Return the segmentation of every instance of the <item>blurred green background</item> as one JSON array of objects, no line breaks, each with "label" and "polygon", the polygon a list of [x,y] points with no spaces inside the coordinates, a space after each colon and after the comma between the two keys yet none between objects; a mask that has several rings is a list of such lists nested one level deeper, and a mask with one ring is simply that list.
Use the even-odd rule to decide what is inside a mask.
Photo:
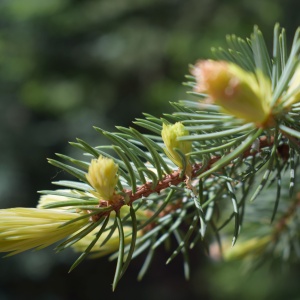
[{"label": "blurred green background", "polygon": [[[46,157],[53,157],[56,152],[76,156],[81,154],[68,145],[68,141],[74,141],[77,136],[96,146],[105,142],[91,127],[96,126],[111,130],[116,125],[131,126],[134,118],[141,117],[143,111],[160,117],[163,112],[172,112],[168,102],[190,97],[181,83],[188,72],[188,64],[193,63],[198,59],[210,57],[210,46],[224,46],[225,34],[234,33],[242,37],[249,36],[255,23],[264,32],[268,45],[272,46],[273,25],[278,22],[287,29],[288,37],[292,37],[299,23],[300,1],[292,0],[242,0],[85,0],[0,0],[0,146],[0,207],[35,206],[38,199],[37,190],[52,189],[51,182],[68,176],[47,164]],[[68,268],[76,257],[72,252],[55,254],[51,248],[38,252],[28,252],[12,258],[2,259],[0,263],[0,299],[37,299],[42,300],[87,299],[173,299],[299,299],[300,293],[298,285],[299,265],[284,274],[275,274],[264,268],[245,277],[241,277],[239,268],[236,264],[225,265],[214,263],[205,258],[199,249],[192,252],[192,279],[188,282],[184,281],[180,257],[169,266],[164,266],[168,255],[162,250],[157,254],[150,270],[141,283],[135,280],[144,257],[135,259],[115,293],[111,293],[111,284],[115,265],[104,259],[84,262],[69,275]]]}]

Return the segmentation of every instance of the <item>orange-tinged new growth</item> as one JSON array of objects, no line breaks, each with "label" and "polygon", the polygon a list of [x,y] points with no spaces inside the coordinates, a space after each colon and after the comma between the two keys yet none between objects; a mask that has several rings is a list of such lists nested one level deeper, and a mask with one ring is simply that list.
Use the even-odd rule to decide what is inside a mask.
[{"label": "orange-tinged new growth", "polygon": [[206,93],[210,101],[222,107],[224,111],[248,122],[254,123],[258,126],[263,126],[267,121],[270,116],[271,106],[270,106],[272,94],[271,83],[269,79],[259,70],[255,73],[245,71],[242,68],[235,64],[223,61],[204,60],[198,62],[192,70],[192,74],[195,76],[196,82],[195,91],[202,93]]}]

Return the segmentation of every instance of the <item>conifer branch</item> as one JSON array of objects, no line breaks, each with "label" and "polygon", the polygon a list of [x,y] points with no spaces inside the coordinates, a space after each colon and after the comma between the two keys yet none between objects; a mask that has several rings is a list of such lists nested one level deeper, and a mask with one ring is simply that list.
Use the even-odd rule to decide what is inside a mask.
[{"label": "conifer branch", "polygon": [[[111,133],[96,127],[98,132],[110,140],[113,144],[93,147],[81,139],[71,144],[91,157],[89,162],[58,154],[65,163],[49,158],[49,163],[66,171],[80,181],[56,181],[63,189],[52,191],[44,191],[36,209],[16,209],[0,210],[0,251],[14,254],[33,248],[41,248],[62,239],[66,239],[56,248],[60,251],[70,246],[82,253],[71,268],[77,266],[87,255],[100,256],[111,254],[118,261],[113,284],[114,289],[126,270],[131,259],[149,248],[149,253],[140,273],[141,277],[148,268],[155,249],[173,236],[179,244],[167,262],[173,260],[180,252],[183,256],[185,273],[188,277],[189,262],[187,249],[194,246],[197,241],[208,241],[207,236],[213,232],[220,243],[222,237],[220,231],[233,222],[232,246],[242,231],[246,239],[238,243],[227,257],[256,257],[263,253],[272,254],[279,249],[284,260],[296,242],[296,254],[300,260],[299,222],[296,216],[299,204],[299,193],[294,202],[292,195],[297,182],[295,174],[299,167],[300,141],[300,29],[296,32],[290,53],[286,51],[285,32],[276,24],[274,32],[274,51],[270,57],[261,32],[256,26],[250,39],[244,40],[233,35],[227,38],[230,49],[212,49],[218,60],[201,60],[191,67],[191,73],[186,84],[194,90],[189,93],[197,97],[196,101],[183,100],[172,104],[175,110],[173,114],[158,118],[145,113],[145,119],[137,119],[136,124],[153,134],[144,134],[133,128],[116,127],[120,131]],[[265,211],[270,212],[271,225],[262,228],[266,231],[255,231],[255,227],[265,219]],[[254,201],[269,187],[274,188],[273,193],[266,201]],[[250,225],[252,239],[247,236],[246,224]],[[246,200],[249,196],[254,205],[248,206]],[[51,237],[50,242],[43,233],[43,228]],[[251,215],[252,223],[244,220]]]},{"label": "conifer branch", "polygon": [[[155,188],[152,187],[154,183],[148,182],[138,187],[135,193],[132,193],[132,190],[125,190],[120,196],[118,200],[112,205],[110,210],[104,212],[97,215],[93,216],[93,220],[96,221],[104,215],[109,215],[111,211],[116,211],[120,210],[122,206],[127,205],[131,205],[134,201],[150,195],[154,193],[160,194],[161,191],[172,186],[176,186],[181,183],[185,182],[187,180],[186,176],[182,174],[181,170],[176,170],[171,173],[164,176],[157,184]],[[274,142],[274,137],[269,137],[264,136],[259,138],[259,147],[255,149],[250,148],[243,153],[243,158],[254,156],[260,153],[261,150],[266,147],[272,147]],[[219,156],[213,156],[205,165],[205,166],[201,163],[194,164],[192,167],[192,179],[197,178],[201,173],[210,169],[212,165],[216,163],[221,157]],[[100,201],[99,207],[107,207],[110,205],[105,201]],[[199,169],[201,171],[199,174]]]}]

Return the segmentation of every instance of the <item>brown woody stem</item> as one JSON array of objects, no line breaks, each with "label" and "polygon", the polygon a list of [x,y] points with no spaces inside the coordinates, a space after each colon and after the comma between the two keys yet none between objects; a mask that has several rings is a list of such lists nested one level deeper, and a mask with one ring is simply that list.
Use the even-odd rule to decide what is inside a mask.
[{"label": "brown woody stem", "polygon": [[[170,186],[176,186],[186,180],[186,176],[181,176],[181,170],[176,170],[169,174],[165,175],[162,180],[158,182],[154,189],[152,187],[152,182],[148,182],[138,187],[135,193],[132,193],[132,190],[124,190],[125,196],[118,195],[113,203],[108,203],[105,201],[103,201],[98,205],[107,207],[107,206],[111,205],[111,210],[94,216],[92,221],[96,221],[104,215],[108,215],[112,211],[119,211],[124,204],[131,205],[134,201],[143,197],[147,197],[153,193],[159,193]],[[263,148],[272,146],[274,142],[274,137],[268,138],[264,136],[264,137],[259,138],[259,148],[254,151],[251,149],[246,150],[243,155],[244,158],[248,157],[253,156],[260,152]],[[213,164],[217,162],[221,157],[214,156],[209,160],[204,169],[201,163],[194,164],[192,167],[192,178],[195,178],[200,175],[199,170],[202,172],[209,170]],[[125,199],[127,200],[125,203]]]}]

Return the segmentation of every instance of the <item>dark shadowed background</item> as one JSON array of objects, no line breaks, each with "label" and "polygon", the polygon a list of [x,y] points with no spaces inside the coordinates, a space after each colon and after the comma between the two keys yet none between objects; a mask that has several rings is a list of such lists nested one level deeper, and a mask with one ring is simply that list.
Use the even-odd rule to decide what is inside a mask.
[{"label": "dark shadowed background", "polygon": [[[94,145],[106,143],[91,127],[96,126],[112,131],[115,125],[132,126],[131,122],[145,112],[159,116],[164,112],[172,112],[169,102],[189,97],[181,83],[188,72],[188,65],[200,58],[210,58],[210,46],[224,46],[225,35],[232,32],[242,37],[250,36],[254,23],[260,26],[271,49],[274,23],[278,22],[287,29],[288,38],[292,37],[299,23],[300,2],[291,0],[242,0],[88,0],[84,1],[74,0],[0,0],[0,207],[34,207],[38,199],[37,190],[52,189],[51,181],[65,178],[68,176],[46,163],[46,158],[55,156],[56,152],[75,156],[82,155],[67,143],[79,137]],[[110,292],[115,264],[106,259],[86,260],[69,275],[68,270],[77,255],[70,251],[56,254],[50,248],[38,252],[30,251],[12,258],[0,259],[0,300],[37,299],[41,300],[90,299],[173,299],[300,299],[298,291],[299,265],[283,274],[274,274],[265,268],[246,277],[241,277],[238,265],[230,264],[225,266],[211,261],[204,257],[200,248],[192,252],[192,276],[189,282],[185,282],[180,257],[166,267],[165,262],[168,256],[162,248],[156,255],[152,266],[142,282],[137,282],[136,277],[143,261],[143,255],[133,262],[115,292]]]}]

